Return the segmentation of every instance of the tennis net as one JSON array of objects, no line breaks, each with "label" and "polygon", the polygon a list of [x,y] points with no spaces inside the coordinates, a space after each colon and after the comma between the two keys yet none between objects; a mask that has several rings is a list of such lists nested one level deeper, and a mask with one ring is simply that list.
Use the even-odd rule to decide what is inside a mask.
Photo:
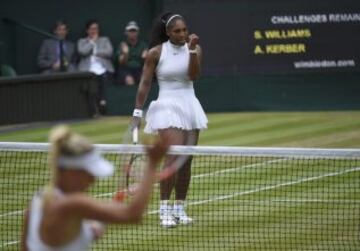
[{"label": "tennis net", "polygon": [[[173,229],[160,228],[158,211],[159,201],[159,189],[155,188],[154,196],[142,224],[133,226],[123,225],[110,226],[102,239],[95,244],[93,250],[256,250],[360,250],[360,150],[354,149],[247,148],[235,147],[184,147],[176,146],[171,149],[172,154],[193,155],[192,178],[185,211],[196,221],[190,226],[179,226]],[[47,165],[48,143],[0,143],[0,191],[1,196],[0,213],[0,250],[19,250],[21,231],[24,209],[34,193],[49,182],[49,171]],[[133,153],[144,153],[143,146],[96,145],[104,155],[118,167],[122,159],[124,150]],[[122,173],[118,171],[113,178],[98,181],[91,193],[103,201],[111,199]]]}]

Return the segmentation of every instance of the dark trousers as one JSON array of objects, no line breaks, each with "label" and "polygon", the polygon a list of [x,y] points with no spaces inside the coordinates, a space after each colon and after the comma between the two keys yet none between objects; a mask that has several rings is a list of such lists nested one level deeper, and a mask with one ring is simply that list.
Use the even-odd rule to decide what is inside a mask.
[{"label": "dark trousers", "polygon": [[105,73],[97,76],[98,86],[98,90],[97,103],[101,103],[99,102],[102,101],[102,100],[106,102],[106,94],[105,89],[106,91],[106,86],[108,86],[112,83],[113,79],[113,77],[112,73],[107,72]]},{"label": "dark trousers", "polygon": [[89,100],[91,109],[94,116],[96,116],[100,114],[106,114],[106,102],[107,104],[106,95],[106,86],[110,85],[113,81],[113,77],[112,73],[107,72],[99,76],[98,74],[96,77],[96,87],[94,91],[90,95]]}]

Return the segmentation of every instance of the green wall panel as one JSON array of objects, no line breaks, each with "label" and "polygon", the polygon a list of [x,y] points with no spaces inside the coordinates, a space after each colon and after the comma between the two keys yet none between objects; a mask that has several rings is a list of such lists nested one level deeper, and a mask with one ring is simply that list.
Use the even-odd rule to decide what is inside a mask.
[{"label": "green wall panel", "polygon": [[[324,110],[353,110],[360,109],[360,74],[348,73],[330,73],[328,74],[316,73],[310,74],[272,75],[246,75],[215,77],[204,77],[195,84],[196,93],[205,110],[209,112],[243,111],[247,110],[256,111],[301,111]],[[112,86],[108,88],[108,96],[110,104],[109,110],[111,114],[131,114],[134,104],[136,89],[135,87],[117,86]],[[157,98],[157,85],[154,84],[148,100]]]}]

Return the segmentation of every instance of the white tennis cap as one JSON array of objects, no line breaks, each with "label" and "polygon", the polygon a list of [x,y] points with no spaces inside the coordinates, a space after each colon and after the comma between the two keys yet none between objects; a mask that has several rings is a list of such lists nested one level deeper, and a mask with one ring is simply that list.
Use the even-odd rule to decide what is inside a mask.
[{"label": "white tennis cap", "polygon": [[137,22],[133,21],[130,21],[127,25],[125,29],[127,31],[134,30],[138,31],[139,30],[139,26],[138,26]]},{"label": "white tennis cap", "polygon": [[58,165],[62,168],[72,170],[82,170],[86,171],[90,174],[95,177],[99,177],[99,178],[111,176],[114,172],[114,168],[112,164],[101,156],[99,152],[95,150],[93,150],[85,154],[78,156],[63,156],[59,157],[58,161]]}]

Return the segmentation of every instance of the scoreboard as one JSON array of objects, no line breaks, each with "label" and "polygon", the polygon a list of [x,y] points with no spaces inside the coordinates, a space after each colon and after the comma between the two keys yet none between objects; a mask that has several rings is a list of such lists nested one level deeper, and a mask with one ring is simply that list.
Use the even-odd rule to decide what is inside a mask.
[{"label": "scoreboard", "polygon": [[[261,72],[290,72],[313,71],[352,70],[359,69],[360,45],[360,13],[351,12],[341,13],[329,12],[325,11],[318,13],[309,11],[300,13],[291,10],[278,13],[276,11],[264,13],[260,18],[250,18],[248,21],[244,30],[251,30],[252,34],[244,32],[244,36],[251,42],[243,46],[239,46],[239,53],[244,56],[239,56],[240,67],[246,70],[250,70],[255,69]],[[240,27],[239,32],[243,33]]]},{"label": "scoreboard", "polygon": [[185,16],[191,31],[199,34],[204,53],[204,71],[214,74],[235,73],[286,73],[309,72],[350,71],[358,71],[360,67],[360,0],[235,0],[226,0],[220,1],[212,0],[204,1],[170,0],[165,2],[166,10],[176,10]]}]

